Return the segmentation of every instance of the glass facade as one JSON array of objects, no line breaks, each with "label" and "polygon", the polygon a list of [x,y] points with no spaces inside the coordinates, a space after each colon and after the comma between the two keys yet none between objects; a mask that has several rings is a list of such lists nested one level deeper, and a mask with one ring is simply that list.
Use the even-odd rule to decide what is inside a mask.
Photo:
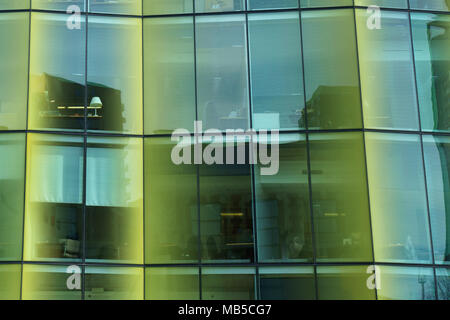
[{"label": "glass facade", "polygon": [[[0,299],[142,300],[293,299],[373,299],[449,300],[450,284],[450,14],[449,0],[133,0],[104,1],[0,0]],[[277,156],[277,172],[267,175],[269,153]],[[372,5],[381,6],[379,15],[365,8]],[[269,130],[275,145],[266,141],[264,130]],[[238,138],[224,135],[232,129]]]}]

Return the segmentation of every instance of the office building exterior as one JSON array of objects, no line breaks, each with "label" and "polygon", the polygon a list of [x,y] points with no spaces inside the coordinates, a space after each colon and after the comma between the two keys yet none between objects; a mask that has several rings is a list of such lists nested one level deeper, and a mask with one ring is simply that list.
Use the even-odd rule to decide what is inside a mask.
[{"label": "office building exterior", "polygon": [[[450,1],[446,0],[61,0],[0,0],[0,299],[370,299],[450,299]],[[251,163],[249,155],[231,164],[209,163],[175,164],[173,131],[181,128],[193,133],[195,120],[206,129],[254,129],[258,134],[244,136],[244,148],[260,140],[262,129],[279,130],[279,161],[277,174],[263,175],[264,162]],[[191,136],[189,141],[206,149],[214,138]],[[237,152],[241,145],[233,140],[224,150]]]}]

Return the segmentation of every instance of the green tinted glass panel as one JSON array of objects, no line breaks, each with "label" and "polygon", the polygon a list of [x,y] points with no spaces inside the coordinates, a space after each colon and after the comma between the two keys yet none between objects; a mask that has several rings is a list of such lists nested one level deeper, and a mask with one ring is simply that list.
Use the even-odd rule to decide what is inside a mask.
[{"label": "green tinted glass panel", "polygon": [[450,269],[448,268],[437,268],[435,269],[436,275],[437,289],[438,295],[438,299],[441,300],[450,300]]},{"label": "green tinted glass panel", "polygon": [[[81,287],[81,267],[66,266],[46,265],[37,265],[27,264],[23,266],[22,293],[22,299],[27,300],[81,300]],[[69,289],[68,284],[70,282],[70,288],[74,287],[74,289]]]},{"label": "green tinted glass panel", "polygon": [[132,18],[97,16],[91,16],[89,20],[88,39],[88,99],[87,122],[89,130],[142,134],[142,40],[142,19]]},{"label": "green tinted glass panel", "polygon": [[45,261],[79,260],[82,256],[83,222],[82,216],[83,184],[83,138],[78,136],[60,135],[28,134],[27,143],[27,164],[26,197],[24,260]]},{"label": "green tinted glass panel", "polygon": [[395,129],[407,129],[418,130],[417,104],[412,56],[411,43],[409,32],[409,24],[408,13],[395,11],[381,11],[380,29],[372,29],[367,27],[368,21],[372,13],[365,12],[367,10],[357,9],[356,16],[361,82],[361,88],[364,113],[364,125],[368,128]]},{"label": "green tinted glass panel", "polygon": [[201,284],[202,288],[202,300],[255,300],[255,270],[252,268],[247,268],[243,267],[241,268],[202,268],[201,273],[202,280]]},{"label": "green tinted glass panel", "polygon": [[300,3],[302,8],[316,7],[330,7],[345,6],[349,6],[353,5],[353,0],[300,0]]},{"label": "green tinted glass panel", "polygon": [[67,14],[54,14],[33,12],[31,20],[33,27],[31,32],[29,106],[29,129],[46,129],[79,130],[84,128],[85,82],[85,44],[86,38],[85,17],[81,15],[79,28],[69,29],[67,25]]},{"label": "green tinted glass panel", "polygon": [[421,0],[410,0],[410,8],[415,9],[436,10],[449,11],[450,9],[450,0],[425,0],[427,1]]},{"label": "green tinted glass panel", "polygon": [[[75,10],[75,7],[70,7],[73,6],[77,6],[82,11],[84,11],[86,2],[88,1],[84,0],[69,0],[65,1],[43,0],[33,0],[31,1],[32,5],[32,9],[56,10],[61,11],[66,11],[70,8],[70,9]],[[12,0],[15,1],[17,0]],[[92,1],[94,0],[89,0]]]},{"label": "green tinted glass panel", "polygon": [[433,245],[436,263],[441,263],[450,264],[450,137],[442,136],[427,136],[423,135],[423,142],[428,192],[430,211],[430,215],[432,231]]},{"label": "green tinted glass panel", "polygon": [[94,267],[88,266],[85,270],[85,291],[84,295],[86,300],[142,300],[144,292],[144,273],[143,268],[131,267]]},{"label": "green tinted glass panel", "polygon": [[148,0],[117,0],[113,1],[95,0],[89,0],[89,12],[102,13],[120,14],[137,15],[142,15],[142,2],[148,2]]},{"label": "green tinted glass panel", "polygon": [[0,284],[1,282],[0,291],[0,300],[20,300],[21,274],[21,265],[6,264],[4,265],[0,265]]},{"label": "green tinted glass panel", "polygon": [[285,13],[257,14],[252,14],[248,17],[251,77],[252,92],[253,128],[276,129],[296,129],[305,127],[300,118],[304,111],[304,102],[302,64],[300,37],[299,14],[294,12],[283,12]]},{"label": "green tinted glass panel", "polygon": [[0,3],[0,10],[5,10],[24,9],[28,9],[30,5],[30,0],[2,0]]},{"label": "green tinted glass panel", "polygon": [[376,262],[412,262],[427,263],[431,262],[430,238],[425,191],[425,183],[420,141],[417,135],[373,133],[366,133],[366,144],[368,175],[372,222],[375,256]]},{"label": "green tinted glass panel", "polygon": [[364,147],[362,133],[319,133],[310,135],[310,150],[312,195],[317,254],[317,259],[321,261],[372,261],[372,256],[369,208],[364,153]]},{"label": "green tinted glass panel", "polygon": [[204,129],[214,128],[223,129],[245,129],[249,126],[248,103],[247,53],[246,44],[245,15],[217,15],[213,16],[196,16],[196,44],[198,111],[198,119],[203,121]]},{"label": "green tinted glass panel", "polygon": [[161,134],[170,133],[177,128],[184,128],[192,130],[196,114],[195,99],[195,82],[193,22],[193,17],[178,17],[174,18],[152,18],[144,19],[144,61],[145,109],[144,113],[145,119],[145,133],[149,134],[156,133]]},{"label": "green tinted glass panel", "polygon": [[199,300],[199,269],[197,268],[174,267],[168,268],[157,268],[153,267],[151,268],[146,268],[146,275],[145,279],[146,291],[146,300]]},{"label": "green tinted glass panel", "polygon": [[[308,129],[329,129],[362,128],[361,119],[360,92],[359,84],[354,23],[353,10],[315,10],[315,11],[302,11],[302,24],[305,73],[306,103]],[[305,117],[303,113],[301,119],[305,122]]]},{"label": "green tinted glass panel", "polygon": [[86,211],[86,257],[89,262],[130,263],[143,263],[143,142],[142,138],[108,137],[88,137],[87,144]]},{"label": "green tinted glass panel", "polygon": [[193,0],[143,0],[143,5],[144,15],[156,15],[167,14],[188,13],[193,13]]},{"label": "green tinted glass panel", "polygon": [[23,227],[22,223],[23,217],[23,198],[25,179],[25,134],[0,134],[0,235],[0,261],[5,260],[16,261],[21,260],[22,254],[22,233]]},{"label": "green tinted glass panel", "polygon": [[[366,6],[377,6],[395,8],[407,8],[408,6],[408,0],[354,0],[355,4],[355,5]],[[371,10],[371,14],[375,13]]]},{"label": "green tinted glass panel", "polygon": [[261,300],[315,300],[315,290],[314,267],[263,267],[259,269],[259,288]]},{"label": "green tinted glass panel", "polygon": [[258,256],[260,261],[308,261],[312,259],[312,242],[307,168],[307,147],[304,135],[290,134],[288,135],[281,135],[279,149],[279,171],[274,175],[266,175],[262,174],[260,165],[255,166],[256,211],[258,240]]},{"label": "green tinted glass panel", "polygon": [[270,9],[289,8],[297,8],[300,1],[296,0],[247,0],[248,5],[248,9],[252,10],[263,9]]},{"label": "green tinted glass panel", "polygon": [[435,286],[433,268],[404,267],[384,266],[377,266],[379,274],[377,285],[378,286],[377,293],[378,300],[435,300]]},{"label": "green tinted glass panel", "polygon": [[318,296],[319,300],[375,300],[375,289],[369,289],[367,285],[367,281],[370,275],[367,271],[369,266],[319,266],[317,269],[317,276]]},{"label": "green tinted glass panel", "polygon": [[[171,160],[172,149],[176,146],[176,142],[171,142],[170,138],[146,138],[145,143],[145,170],[146,214],[145,218],[146,228],[145,237],[146,263],[189,263],[198,262],[198,216],[197,193],[197,169],[196,165],[183,164],[177,165]],[[188,137],[188,142],[192,139]]]},{"label": "green tinted glass panel", "polygon": [[417,82],[422,130],[429,131],[450,131],[450,101],[448,92],[448,88],[450,84],[450,77],[449,73],[450,65],[450,17],[447,15],[441,15],[418,13],[411,13]]},{"label": "green tinted glass panel", "polygon": [[213,12],[234,11],[239,11],[244,10],[244,0],[195,0],[195,12]]},{"label": "green tinted glass panel", "polygon": [[25,129],[26,125],[27,92],[28,70],[28,52],[29,18],[29,13],[22,12],[18,13],[0,13],[0,41],[2,45],[0,48],[0,130],[10,130]]}]

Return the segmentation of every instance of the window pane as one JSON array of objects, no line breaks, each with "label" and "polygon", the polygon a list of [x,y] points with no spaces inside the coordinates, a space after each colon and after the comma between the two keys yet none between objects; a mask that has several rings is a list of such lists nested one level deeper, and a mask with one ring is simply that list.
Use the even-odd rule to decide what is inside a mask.
[{"label": "window pane", "polygon": [[145,142],[145,196],[146,214],[145,218],[146,228],[145,239],[146,263],[189,263],[198,262],[198,216],[197,193],[197,169],[195,165],[184,164],[178,165],[174,164],[171,158],[171,153],[176,144],[168,138],[147,138]]},{"label": "window pane", "polygon": [[417,9],[436,10],[449,11],[450,9],[450,0],[425,0],[427,1],[421,0],[410,0],[410,7],[413,9]]},{"label": "window pane", "polygon": [[202,300],[255,300],[255,270],[252,268],[202,268],[202,283]]},{"label": "window pane", "polygon": [[449,68],[450,70],[450,58],[449,54],[450,40],[450,17],[447,15],[440,15],[417,13],[411,13],[415,57],[416,70],[422,130],[443,131],[450,131],[450,101],[448,93],[448,89],[450,81]]},{"label": "window pane", "polygon": [[200,16],[196,17],[197,81],[198,105],[198,119],[203,121],[204,128],[233,129],[238,128],[245,129],[249,126],[248,113],[248,89],[245,29],[245,17],[241,15],[220,15],[218,16]]},{"label": "window pane", "polygon": [[28,57],[29,13],[22,12],[18,13],[0,13],[0,43],[3,43],[0,47],[0,130],[23,130],[26,126],[27,91],[28,73]]},{"label": "window pane", "polygon": [[0,284],[1,282],[0,291],[0,300],[20,300],[21,274],[21,265],[11,265],[7,264],[5,265],[0,265]]},{"label": "window pane", "polygon": [[[252,198],[251,173],[250,164],[233,164],[225,165],[215,164],[211,165],[203,164],[199,168],[200,198],[200,228],[203,262],[209,261],[222,262],[249,262],[253,260]],[[225,148],[224,155],[232,149],[236,155],[238,147]]]},{"label": "window pane", "polygon": [[[71,272],[71,266],[39,265],[25,264],[23,267],[22,294],[22,300],[81,300],[81,289],[70,289],[66,286],[70,276],[74,276],[73,272]],[[78,281],[74,280],[72,284],[76,285]],[[81,282],[81,274],[80,277]]]},{"label": "window pane", "polygon": [[82,244],[83,232],[82,228],[83,170],[83,138],[78,136],[60,135],[28,134],[27,145],[27,175],[24,260],[43,261],[78,260],[82,258]]},{"label": "window pane", "polygon": [[4,260],[15,261],[21,260],[22,256],[22,241],[24,198],[23,199],[25,179],[25,134],[0,134],[0,231],[0,261]]},{"label": "window pane", "polygon": [[2,2],[0,2],[0,10],[6,10],[23,9],[27,9],[29,8],[30,0],[2,0]]},{"label": "window pane", "polygon": [[247,0],[248,2],[248,8],[252,10],[259,9],[268,9],[289,8],[298,8],[298,0]]},{"label": "window pane", "polygon": [[261,300],[315,300],[315,290],[314,267],[261,267],[259,270]]},{"label": "window pane", "polygon": [[195,0],[195,12],[212,12],[233,11],[239,11],[244,9],[243,0]]},{"label": "window pane", "polygon": [[143,144],[142,138],[124,138],[88,137],[87,156],[86,201],[86,254],[89,262],[143,263],[143,257]]},{"label": "window pane", "polygon": [[377,294],[378,300],[435,300],[435,287],[433,269],[429,268],[402,267],[384,266],[377,266],[379,269],[379,287],[377,290]]},{"label": "window pane", "polygon": [[67,14],[53,14],[32,12],[32,27],[31,35],[30,70],[29,129],[60,129],[67,130],[84,128],[85,82],[85,17],[81,16],[80,29],[67,29]]},{"label": "window pane", "polygon": [[438,299],[441,300],[450,300],[450,269],[448,268],[436,268],[436,279],[437,283]]},{"label": "window pane", "polygon": [[430,214],[432,231],[433,245],[436,263],[441,263],[450,264],[450,137],[424,136],[423,137],[427,184],[430,210]]},{"label": "window pane", "polygon": [[132,18],[89,16],[88,43],[88,102],[87,121],[89,130],[98,130],[110,132],[118,132],[142,134],[142,19]]},{"label": "window pane", "polygon": [[301,6],[302,8],[315,7],[328,7],[347,6],[352,6],[353,4],[353,0],[300,0]]},{"label": "window pane", "polygon": [[375,289],[369,289],[367,286],[367,280],[370,275],[367,271],[369,266],[317,266],[317,280],[319,300],[375,300]]},{"label": "window pane", "polygon": [[425,190],[425,183],[419,135],[372,133],[366,133],[366,143],[368,174],[373,232],[375,256],[376,262],[400,262],[431,263],[430,239]]},{"label": "window pane", "polygon": [[356,14],[360,68],[362,97],[364,112],[364,125],[369,128],[406,129],[418,130],[417,104],[415,86],[408,16],[407,12],[381,11],[381,28],[372,30],[367,27],[367,21],[371,13],[367,13],[366,10],[356,10]]},{"label": "window pane", "polygon": [[144,275],[143,268],[125,267],[96,267],[86,266],[85,285],[85,300],[142,300],[144,291]]},{"label": "window pane", "polygon": [[152,18],[144,19],[144,32],[145,78],[144,82],[145,88],[145,134],[161,134],[170,133],[177,128],[185,128],[192,131],[195,118],[195,80],[193,22],[193,17],[178,17],[174,18]]},{"label": "window pane", "polygon": [[[82,11],[84,11],[86,0],[68,0],[64,1],[44,0],[33,0],[31,1],[32,5],[32,9],[56,10],[61,11],[66,11],[70,6],[74,5],[78,6],[81,10]],[[12,0],[15,1],[17,0]]]},{"label": "window pane", "polygon": [[279,149],[279,172],[275,175],[262,175],[260,165],[255,167],[256,210],[257,214],[258,242],[259,261],[312,261],[312,242],[309,199],[307,167],[307,149],[304,135],[290,134],[281,136]]},{"label": "window pane", "polygon": [[89,12],[104,13],[119,14],[138,15],[142,15],[142,1],[147,2],[149,0],[116,0],[112,1],[96,0],[89,0]]},{"label": "window pane", "polygon": [[143,5],[144,15],[156,15],[167,14],[188,13],[193,13],[193,0],[143,0]]},{"label": "window pane", "polygon": [[146,268],[146,275],[145,279],[146,283],[146,300],[199,300],[199,268],[181,268],[179,267],[171,268]]},{"label": "window pane", "polygon": [[317,256],[318,261],[372,261],[370,221],[364,153],[363,137],[361,133],[319,133],[310,135],[310,150],[312,195]]},{"label": "window pane", "polygon": [[296,129],[305,127],[301,120],[301,116],[304,111],[304,104],[302,62],[300,40],[299,12],[284,12],[286,13],[262,14],[249,14],[249,30],[251,73],[253,118],[253,128],[276,129]]},{"label": "window pane", "polygon": [[[383,7],[400,8],[408,8],[408,0],[355,0],[355,5],[366,6],[379,6]],[[384,13],[383,11],[382,14]]]},{"label": "window pane", "polygon": [[[304,47],[305,79],[308,127],[312,129],[362,128],[361,119],[360,92],[358,74],[354,23],[352,10],[322,10],[318,11],[302,11],[302,22]],[[335,5],[337,1],[332,1]],[[304,116],[302,117],[304,123]]]}]

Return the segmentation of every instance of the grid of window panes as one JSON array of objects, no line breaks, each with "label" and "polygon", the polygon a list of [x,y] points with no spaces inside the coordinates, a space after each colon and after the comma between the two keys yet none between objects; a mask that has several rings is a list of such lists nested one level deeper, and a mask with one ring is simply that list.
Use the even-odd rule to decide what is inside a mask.
[{"label": "grid of window panes", "polygon": [[[450,0],[0,0],[0,299],[450,299]],[[264,164],[210,164],[175,165],[170,157],[176,142],[170,136],[177,127],[193,132],[195,120],[202,121],[203,129],[279,129],[279,172],[274,175],[263,175]],[[236,152],[241,145],[233,142],[224,151]],[[380,14],[367,6],[381,6]],[[379,288],[371,286],[375,277]],[[374,264],[377,276],[371,278]]]}]

